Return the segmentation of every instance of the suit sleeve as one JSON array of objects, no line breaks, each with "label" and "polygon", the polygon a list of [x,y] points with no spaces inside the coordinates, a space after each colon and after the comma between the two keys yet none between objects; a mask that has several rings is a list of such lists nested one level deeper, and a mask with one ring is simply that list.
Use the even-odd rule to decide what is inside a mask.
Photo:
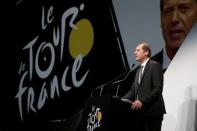
[{"label": "suit sleeve", "polygon": [[134,100],[134,83],[133,83],[130,90],[121,98],[132,100]]},{"label": "suit sleeve", "polygon": [[134,88],[135,84],[135,79],[138,68],[135,68],[129,75],[125,81],[122,85],[124,87],[121,87],[122,89],[126,87],[126,89],[130,89],[129,90],[122,98],[132,100],[133,101],[135,97],[135,86]]}]

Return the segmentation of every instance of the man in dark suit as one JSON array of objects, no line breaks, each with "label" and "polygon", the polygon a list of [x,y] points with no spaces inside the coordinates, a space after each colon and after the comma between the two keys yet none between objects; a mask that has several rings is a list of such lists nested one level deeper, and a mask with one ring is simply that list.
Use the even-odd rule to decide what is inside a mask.
[{"label": "man in dark suit", "polygon": [[129,91],[123,98],[128,99],[132,101],[131,108],[135,112],[136,116],[136,119],[137,131],[160,131],[161,129],[162,122],[163,118],[163,114],[166,112],[162,94],[163,88],[163,70],[160,64],[157,62],[150,59],[151,54],[151,50],[148,44],[144,42],[141,42],[136,48],[134,53],[137,61],[140,63],[140,67],[137,69],[135,77],[130,90]]}]

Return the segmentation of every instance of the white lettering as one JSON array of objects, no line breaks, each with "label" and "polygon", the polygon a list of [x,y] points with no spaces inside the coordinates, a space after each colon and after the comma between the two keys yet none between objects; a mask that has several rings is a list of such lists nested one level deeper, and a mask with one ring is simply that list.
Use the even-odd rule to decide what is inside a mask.
[{"label": "white lettering", "polygon": [[51,6],[48,11],[47,16],[46,20],[47,18],[47,23],[45,23],[45,14],[44,10],[45,10],[43,6],[42,8],[42,19],[41,24],[42,30],[45,30],[47,26],[47,25],[51,23],[54,17],[53,15],[52,17],[53,10],[53,6]]},{"label": "white lettering", "polygon": [[47,97],[48,99],[47,91],[45,87],[46,83],[44,82],[41,90],[38,102],[38,106],[37,104],[38,108],[39,109],[40,109],[44,106],[46,99]]},{"label": "white lettering", "polygon": [[82,56],[83,55],[79,54],[74,62],[72,70],[72,77],[73,83],[75,87],[80,87],[82,85],[86,78],[88,74],[89,70],[85,73],[85,75],[80,79],[82,80],[77,81],[77,77],[76,79],[77,76],[76,75],[79,70],[81,66],[82,60]]},{"label": "white lettering", "polygon": [[52,78],[54,79],[51,81],[51,93],[50,97],[53,99],[54,99],[55,93],[56,91],[57,93],[58,98],[60,96],[59,93],[59,88],[57,76],[56,75]]},{"label": "white lettering", "polygon": [[[35,62],[35,66],[36,72],[39,77],[43,79],[47,77],[48,77],[52,70],[54,66],[55,60],[55,52],[53,47],[51,43],[46,43],[46,45],[44,41],[39,47],[37,52],[36,55]],[[39,66],[39,55],[40,57],[41,50],[42,48],[42,51],[48,47],[50,49],[51,57],[51,61],[49,66],[46,70],[42,71]]]},{"label": "white lettering", "polygon": [[60,59],[62,62],[63,54],[64,44],[65,34],[66,22],[67,16],[68,18],[71,14],[72,15],[71,19],[69,23],[69,26],[72,28],[78,29],[77,28],[73,23],[76,18],[78,14],[78,8],[74,7],[72,7],[70,8],[64,12],[64,13],[61,20],[61,54]]},{"label": "white lettering", "polygon": [[26,49],[30,48],[29,51],[29,65],[30,77],[30,81],[32,79],[33,65],[33,46],[36,42],[38,38],[38,36],[36,37],[25,46],[24,49]]},{"label": "white lettering", "polygon": [[27,111],[29,114],[29,109],[30,109],[35,112],[36,112],[35,108],[33,107],[34,99],[35,95],[34,97],[34,92],[33,88],[30,87],[28,91],[28,95],[27,104]]},{"label": "white lettering", "polygon": [[23,89],[23,83],[26,76],[28,72],[27,70],[22,76],[20,81],[19,88],[18,92],[15,97],[16,98],[18,99],[19,109],[20,114],[22,121],[23,119],[22,106],[22,96],[27,88],[28,87],[24,87]]}]

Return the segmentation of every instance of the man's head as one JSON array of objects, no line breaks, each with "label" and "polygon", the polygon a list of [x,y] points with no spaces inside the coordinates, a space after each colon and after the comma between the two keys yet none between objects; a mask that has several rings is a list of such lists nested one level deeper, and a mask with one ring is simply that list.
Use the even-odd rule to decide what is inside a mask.
[{"label": "man's head", "polygon": [[136,59],[136,61],[140,62],[138,63],[143,63],[145,60],[151,56],[151,50],[149,46],[146,42],[140,42],[136,48],[134,52]]},{"label": "man's head", "polygon": [[166,49],[167,51],[170,50],[170,52],[176,52],[179,48],[184,40],[187,34],[190,30],[192,26],[197,20],[197,0],[161,0],[161,25],[162,31],[166,44]]}]

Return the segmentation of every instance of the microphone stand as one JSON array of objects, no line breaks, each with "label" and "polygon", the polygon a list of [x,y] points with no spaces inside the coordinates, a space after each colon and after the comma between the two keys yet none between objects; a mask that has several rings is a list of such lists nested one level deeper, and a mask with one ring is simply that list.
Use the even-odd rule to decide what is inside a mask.
[{"label": "microphone stand", "polygon": [[[108,85],[110,85],[107,87],[110,87],[115,84],[120,83],[126,79],[130,73],[132,70],[133,72],[133,69],[135,65],[136,64],[132,64],[132,69],[127,72],[125,72],[121,74],[109,81],[105,83],[100,85],[96,88],[92,90],[91,95],[91,99],[93,97],[93,93],[99,89],[100,89],[99,97],[100,95],[101,97],[103,90],[103,88]],[[116,81],[114,81],[121,77],[125,75],[126,73],[126,75],[123,79]],[[118,95],[118,91],[116,94]],[[119,86],[118,89],[119,91]],[[108,90],[107,92],[109,92]]]},{"label": "microphone stand", "polygon": [[116,94],[115,97],[117,98],[118,97],[119,87],[120,89],[120,85],[119,83],[116,90]]},{"label": "microphone stand", "polygon": [[108,85],[110,84],[111,86],[110,82],[111,83],[121,77],[127,73],[128,72],[125,72],[119,75],[113,79],[105,83],[100,85],[96,88],[92,90],[91,95],[91,99],[93,97],[93,93],[99,89],[100,89],[99,97],[100,95],[101,97],[103,90],[103,88]]},{"label": "microphone stand", "polygon": [[129,71],[128,71],[126,75],[123,79],[116,81],[109,85],[109,89],[107,90],[108,94],[111,88],[112,86],[113,88],[113,85],[117,84],[116,91],[116,93],[114,97],[118,97],[119,90],[120,86],[120,84],[126,80],[129,75],[134,69],[135,64],[132,64],[132,69]]},{"label": "microphone stand", "polygon": [[101,88],[99,96],[101,96],[103,91],[103,87],[105,86],[101,85]]}]

